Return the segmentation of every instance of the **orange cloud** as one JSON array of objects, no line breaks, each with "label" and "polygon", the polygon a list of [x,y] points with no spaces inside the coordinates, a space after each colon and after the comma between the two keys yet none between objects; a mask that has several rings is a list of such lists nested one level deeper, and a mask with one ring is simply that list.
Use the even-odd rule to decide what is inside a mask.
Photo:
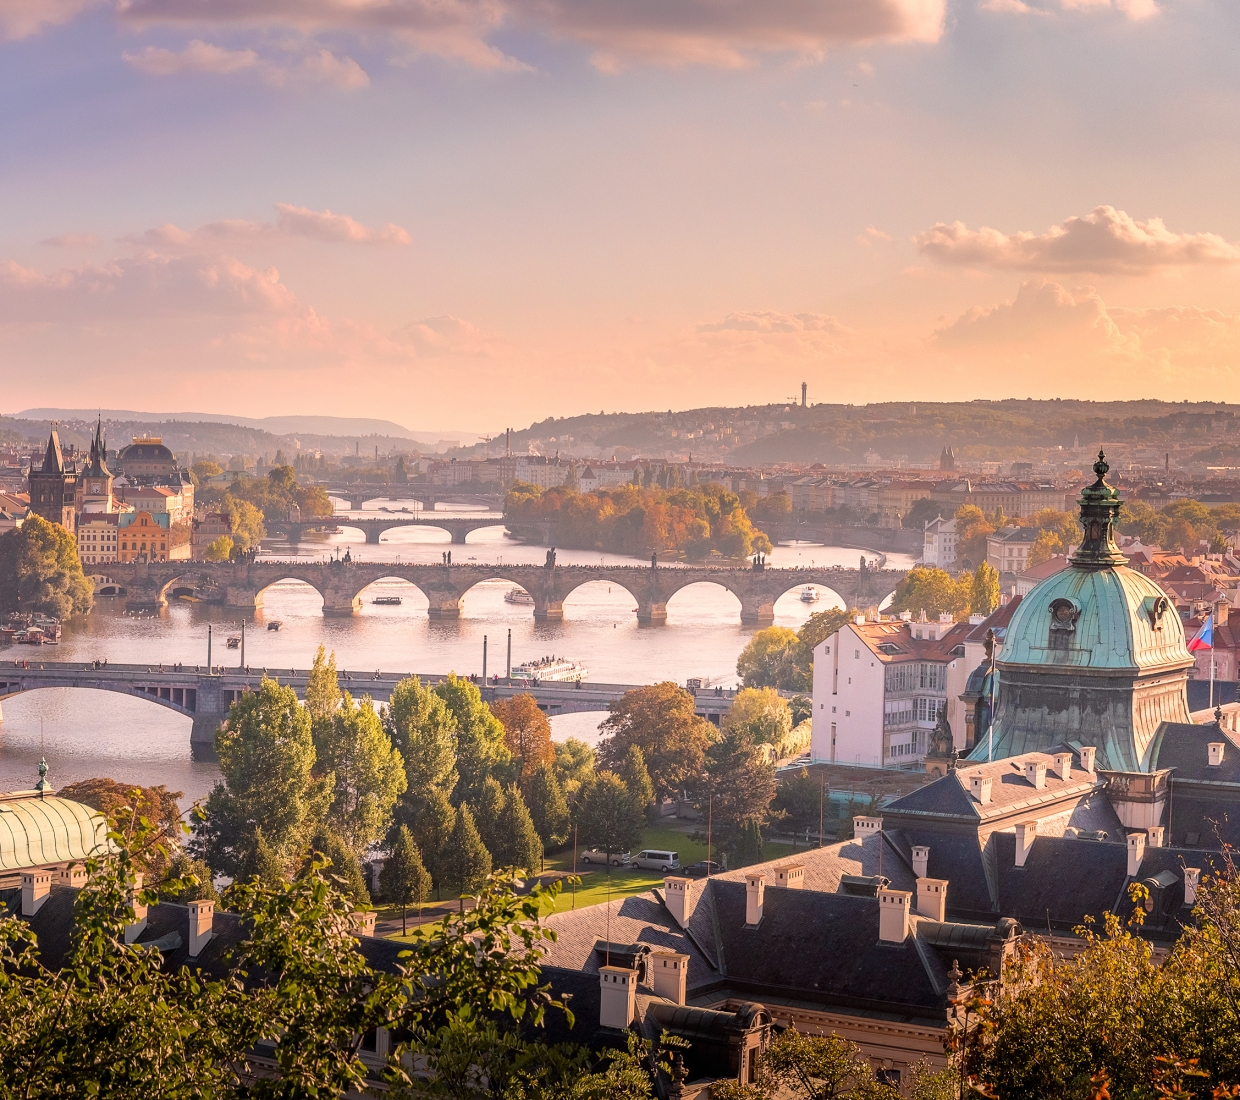
[{"label": "orange cloud", "polygon": [[350,57],[337,57],[326,49],[308,55],[297,61],[283,63],[265,59],[252,49],[231,50],[195,39],[180,52],[158,47],[148,47],[139,54],[124,53],[123,59],[136,69],[153,76],[171,76],[189,73],[219,75],[230,75],[241,72],[253,72],[272,87],[305,87],[325,84],[344,90],[352,90],[369,85],[369,75]]},{"label": "orange cloud", "polygon": [[408,245],[412,240],[407,230],[391,222],[374,229],[347,215],[334,213],[329,210],[317,211],[284,203],[276,203],[277,219],[273,222],[258,222],[236,219],[210,223],[190,232],[172,224],[165,224],[128,238],[129,242],[157,249],[213,249],[248,244],[310,239],[322,242],[368,245]]}]

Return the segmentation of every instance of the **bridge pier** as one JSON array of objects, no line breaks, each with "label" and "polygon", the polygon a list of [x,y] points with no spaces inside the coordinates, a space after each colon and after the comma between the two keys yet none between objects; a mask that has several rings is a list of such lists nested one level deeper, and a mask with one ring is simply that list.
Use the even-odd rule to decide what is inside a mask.
[{"label": "bridge pier", "polygon": [[667,617],[667,607],[666,602],[639,601],[637,612],[638,623],[645,626],[652,625],[665,625]]},{"label": "bridge pier", "polygon": [[461,608],[460,597],[454,594],[443,594],[426,592],[429,602],[428,614],[431,620],[458,620],[461,615]]},{"label": "bridge pier", "polygon": [[366,544],[373,545],[379,545],[382,532],[377,528],[369,527],[364,530]]},{"label": "bridge pier", "polygon": [[468,531],[463,527],[460,528],[453,527],[449,528],[451,538],[452,545],[465,545]]},{"label": "bridge pier", "polygon": [[202,744],[213,745],[216,732],[227,718],[227,711],[217,712],[196,712],[193,718],[191,732],[191,744]]},{"label": "bridge pier", "polygon": [[543,600],[535,597],[534,619],[539,622],[561,622],[564,616],[563,599]]},{"label": "bridge pier", "polygon": [[300,543],[302,534],[302,525],[290,523],[284,525],[286,540],[289,544],[295,545]]},{"label": "bridge pier", "polygon": [[771,598],[762,596],[747,600],[742,598],[741,605],[741,621],[743,625],[765,627],[774,624],[774,602]]},{"label": "bridge pier", "polygon": [[256,610],[263,607],[263,598],[262,591],[247,585],[226,585],[225,590],[225,596],[224,603],[226,608],[232,610]]},{"label": "bridge pier", "polygon": [[323,596],[323,616],[348,617],[353,615],[361,610],[362,602],[360,595],[343,592],[334,592],[329,589]]}]

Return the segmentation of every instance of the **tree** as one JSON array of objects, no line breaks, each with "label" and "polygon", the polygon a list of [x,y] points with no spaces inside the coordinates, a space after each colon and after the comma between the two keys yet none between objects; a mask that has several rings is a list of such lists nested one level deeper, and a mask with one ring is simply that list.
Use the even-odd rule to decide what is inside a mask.
[{"label": "tree", "polygon": [[720,1082],[712,1085],[712,1097],[718,1100],[767,1100],[776,1096],[794,1100],[899,1100],[900,1090],[879,1082],[870,1063],[857,1045],[834,1035],[802,1035],[792,1027],[775,1037],[759,1059],[756,1083]]},{"label": "tree", "polygon": [[728,732],[707,751],[700,803],[705,807],[709,798],[714,833],[720,848],[735,858],[744,856],[746,847],[753,847],[754,830],[760,830],[767,822],[775,790],[774,767],[766,762],[765,756],[743,728]]},{"label": "tree", "polygon": [[1064,552],[1065,547],[1056,535],[1049,531],[1039,531],[1031,547],[1027,564],[1031,567],[1039,565]]},{"label": "tree", "polygon": [[262,512],[254,505],[247,501],[238,499],[230,493],[226,493],[216,507],[230,515],[232,539],[236,548],[249,549],[259,546],[266,533]]},{"label": "tree", "polygon": [[456,818],[443,863],[445,884],[449,891],[461,898],[460,908],[463,913],[463,897],[467,894],[473,894],[481,889],[492,869],[492,857],[484,845],[476,827],[468,804],[462,803],[456,812]]},{"label": "tree", "polygon": [[222,468],[218,463],[208,460],[204,460],[194,463],[191,471],[202,481],[206,481],[218,476],[223,472]]},{"label": "tree", "polygon": [[956,580],[943,570],[936,567],[915,566],[900,583],[893,597],[891,611],[897,614],[907,611],[916,617],[924,610],[929,617],[936,617],[944,611],[957,616],[968,609],[971,595],[971,576]]},{"label": "tree", "polygon": [[658,799],[671,796],[700,773],[706,748],[715,740],[715,729],[695,714],[694,697],[673,683],[665,682],[629,691],[611,706],[609,716],[600,727],[608,736],[599,744],[599,758],[604,767],[618,769],[632,744],[640,748]]},{"label": "tree", "polygon": [[419,851],[408,828],[402,825],[398,831],[396,841],[380,873],[380,887],[387,902],[401,907],[402,935],[407,933],[407,907],[416,905],[420,915],[422,906],[429,894],[431,886],[431,877],[424,867]]},{"label": "tree", "polygon": [[505,769],[512,758],[504,742],[505,729],[482,699],[479,688],[467,679],[451,675],[435,687],[434,691],[444,702],[456,721],[456,760],[459,778],[454,797],[463,802],[476,796],[486,778],[494,771]]},{"label": "tree", "polygon": [[408,826],[432,877],[438,896],[442,896],[442,890],[445,883],[452,834],[456,823],[456,813],[444,790],[433,787],[416,805],[413,812],[407,816]]},{"label": "tree", "polygon": [[339,708],[330,719],[320,719],[315,733],[316,771],[325,778],[332,792],[326,819],[358,858],[362,857],[370,846],[387,832],[398,797],[406,790],[407,781],[402,757],[392,744],[368,695],[356,705],[347,691]]},{"label": "tree", "polygon": [[[307,859],[313,859],[315,852],[327,858],[331,865],[330,874],[337,888],[358,906],[369,906],[371,901],[360,858],[347,841],[326,822],[321,822],[310,841]],[[259,875],[260,882],[269,882],[268,877]]]},{"label": "tree", "polygon": [[907,513],[902,518],[902,526],[920,531],[924,530],[926,523],[936,518],[950,514],[953,506],[945,502],[935,501],[926,496],[913,502]]},{"label": "tree", "polygon": [[519,777],[523,786],[536,769],[554,756],[551,744],[551,727],[545,714],[538,706],[533,696],[523,693],[498,702],[492,708],[492,712],[505,728],[504,740],[509,751],[520,767]]},{"label": "tree", "polygon": [[308,678],[305,693],[305,706],[311,717],[312,727],[317,729],[323,723],[330,723],[340,705],[342,696],[338,678],[335,651],[328,658],[324,645],[319,645]]},{"label": "tree", "polygon": [[519,872],[535,872],[540,868],[543,856],[543,846],[519,787],[514,783],[507,791],[500,817],[497,844],[491,849],[495,866]]},{"label": "tree", "polygon": [[625,783],[613,772],[601,770],[583,791],[575,812],[580,841],[589,847],[606,853],[609,860],[612,854],[629,851],[634,847],[640,845],[645,818]]},{"label": "tree", "polygon": [[981,509],[973,505],[961,505],[956,514],[958,539],[957,546],[957,559],[963,565],[970,568],[986,559],[987,551],[986,537],[995,531],[995,525],[989,521]]},{"label": "tree", "polygon": [[556,850],[566,842],[570,826],[570,816],[568,804],[564,797],[552,762],[544,762],[530,777],[526,785],[526,801],[533,824],[545,850]]},{"label": "tree", "polygon": [[224,562],[230,560],[235,546],[234,541],[230,535],[221,535],[209,543],[205,551],[205,557],[208,562]]},{"label": "tree", "polygon": [[414,677],[399,682],[394,686],[389,704],[382,711],[383,724],[393,743],[402,754],[406,767],[408,797],[416,799],[424,797],[431,789],[438,789],[450,796],[457,783],[456,760],[457,726],[455,717],[441,697]]},{"label": "tree", "polygon": [[737,673],[746,687],[774,687],[792,690],[805,690],[807,686],[800,660],[802,644],[797,632],[785,627],[772,626],[757,631],[742,651],[737,661]]},{"label": "tree", "polygon": [[64,528],[31,512],[21,526],[0,535],[0,613],[13,611],[38,612],[62,619],[89,612],[93,604],[93,586],[83,573],[74,536]]},{"label": "tree", "polygon": [[471,807],[473,820],[484,845],[492,854],[492,863],[497,866],[503,865],[495,862],[495,858],[503,843],[501,832],[503,816],[507,799],[506,791],[494,777],[487,777]]},{"label": "tree", "polygon": [[794,775],[782,777],[777,787],[772,805],[795,834],[810,832],[817,835],[820,821],[826,816],[825,782],[817,775],[811,774],[805,767]]},{"label": "tree", "polygon": [[592,781],[595,771],[596,754],[594,748],[578,739],[569,738],[562,742],[553,743],[555,777],[566,800],[570,805],[576,799],[583,787]]},{"label": "tree", "polygon": [[181,814],[178,802],[184,793],[169,791],[165,785],[145,787],[121,783],[109,778],[94,778],[68,784],[57,792],[58,796],[87,805],[109,818],[115,818],[122,809],[147,818],[155,828],[157,839],[144,850],[138,869],[144,872],[149,884],[154,885],[170,875],[172,865],[180,854]]},{"label": "tree", "polygon": [[846,624],[859,612],[855,609],[832,608],[824,611],[814,612],[803,625],[798,633],[798,637],[803,647],[810,652]]},{"label": "tree", "polygon": [[725,733],[739,733],[755,744],[779,745],[792,730],[792,712],[788,702],[773,688],[768,687],[759,689],[747,688],[738,692],[720,726]]},{"label": "tree", "polygon": [[264,677],[257,691],[244,693],[230,708],[228,719],[217,733],[214,742],[223,781],[215,786],[205,805],[205,819],[189,843],[191,854],[204,859],[214,872],[232,877],[241,876],[254,856],[259,833],[285,867],[297,856],[327,809],[331,792],[311,778],[315,757],[308,712],[299,704],[295,691]]},{"label": "tree", "polygon": [[971,582],[969,611],[973,614],[988,616],[998,608],[1000,600],[1000,589],[998,572],[984,560],[973,571]]},{"label": "tree", "polygon": [[[214,885],[211,871],[204,861],[195,859],[183,851],[179,851],[170,862],[168,873],[158,884],[152,883],[159,893],[160,900],[184,904],[194,900],[206,900],[219,901],[219,894]],[[145,855],[134,852],[135,864]]]},{"label": "tree", "polygon": [[653,786],[640,749],[635,745],[631,745],[618,770],[618,774],[630,793],[635,809],[647,819],[654,820],[658,814],[658,807],[654,798]]}]

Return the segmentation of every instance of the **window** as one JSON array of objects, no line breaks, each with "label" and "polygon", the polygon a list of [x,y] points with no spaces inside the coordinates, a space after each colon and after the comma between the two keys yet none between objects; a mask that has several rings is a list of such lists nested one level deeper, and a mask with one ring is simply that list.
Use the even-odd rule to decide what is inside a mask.
[{"label": "window", "polygon": [[858,648],[854,653],[855,659],[859,660],[860,656],[860,652]]}]

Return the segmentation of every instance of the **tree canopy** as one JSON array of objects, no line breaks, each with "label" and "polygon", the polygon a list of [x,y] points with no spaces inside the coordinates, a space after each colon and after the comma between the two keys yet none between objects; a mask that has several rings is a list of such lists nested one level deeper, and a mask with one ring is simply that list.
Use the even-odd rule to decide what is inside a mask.
[{"label": "tree canopy", "polygon": [[74,536],[64,528],[31,512],[21,526],[0,535],[0,613],[13,611],[39,612],[61,619],[89,612],[93,604],[93,586],[83,573]]},{"label": "tree canopy", "polygon": [[606,736],[599,746],[600,763],[607,768],[618,770],[633,744],[640,748],[658,799],[669,796],[693,780],[700,773],[705,750],[716,738],[714,727],[696,715],[693,697],[674,683],[663,682],[629,691],[611,706],[610,715],[600,726]]},{"label": "tree canopy", "polygon": [[522,693],[494,704],[491,709],[504,728],[505,745],[519,766],[519,778],[523,784],[544,763],[552,759],[551,728],[546,715],[538,706],[532,695]]}]

